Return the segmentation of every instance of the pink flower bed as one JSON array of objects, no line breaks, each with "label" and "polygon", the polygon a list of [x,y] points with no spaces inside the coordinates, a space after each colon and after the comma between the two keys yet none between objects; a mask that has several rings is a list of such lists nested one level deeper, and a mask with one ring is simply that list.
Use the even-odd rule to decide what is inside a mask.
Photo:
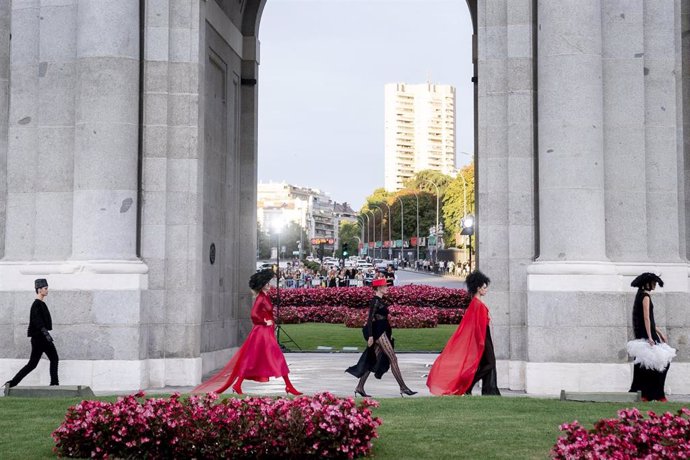
[{"label": "pink flower bed", "polygon": [[[372,288],[365,287],[353,288],[315,288],[281,289],[280,321],[284,324],[293,324],[311,322],[337,324],[344,324],[349,327],[361,327],[366,318],[367,307],[372,296]],[[442,288],[418,285],[408,285],[389,289],[386,298],[394,304],[390,320],[393,327],[406,328],[435,327],[439,324],[459,324],[465,309],[470,300],[466,290]],[[276,302],[276,291],[272,290],[269,295]]]},{"label": "pink flower bed", "polygon": [[[366,308],[372,296],[372,289],[368,287],[350,287],[346,288],[306,288],[280,289],[281,307],[334,306],[343,306],[355,308]],[[407,285],[398,287],[393,287],[388,290],[387,297],[394,304],[421,307],[452,308],[466,308],[470,300],[467,290],[434,287],[423,285]],[[272,301],[276,302],[276,290],[272,289],[269,294]]]},{"label": "pink flower bed", "polygon": [[68,409],[65,419],[52,435],[56,443],[55,451],[60,456],[86,458],[116,458],[215,459],[219,458],[250,459],[354,458],[368,455],[372,447],[372,440],[378,437],[377,428],[382,422],[373,416],[370,408],[378,405],[374,400],[363,399],[358,405],[352,398],[338,398],[329,393],[318,394],[312,397],[303,396],[294,399],[249,397],[241,399],[230,398],[219,401],[216,393],[182,399],[177,393],[168,399],[145,398],[142,392],[119,399],[114,403],[99,401],[84,401]]},{"label": "pink flower bed", "polygon": [[644,417],[637,408],[620,410],[617,418],[599,420],[590,431],[584,429],[577,421],[559,426],[566,435],[559,438],[551,452],[552,458],[560,460],[581,459],[625,460],[632,459],[690,459],[690,409],[683,408],[675,415],[669,412],[659,415],[648,411],[648,418]]},{"label": "pink flower bed", "polygon": [[294,324],[311,322],[337,324],[343,324],[347,316],[350,311],[357,311],[357,309],[341,306],[337,307],[333,306],[326,306],[322,307],[282,307],[280,310],[280,319],[283,324]]},{"label": "pink flower bed", "polygon": [[[397,305],[393,305],[389,307],[389,321],[392,327],[397,328],[432,328],[438,326],[437,309],[413,307]],[[356,309],[350,309],[345,319],[345,326],[353,328],[360,328],[365,325],[367,320],[368,310]]]}]

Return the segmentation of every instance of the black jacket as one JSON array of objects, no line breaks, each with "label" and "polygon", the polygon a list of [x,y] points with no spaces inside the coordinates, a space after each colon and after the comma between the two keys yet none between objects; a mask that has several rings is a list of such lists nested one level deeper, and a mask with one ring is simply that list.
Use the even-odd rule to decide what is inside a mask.
[{"label": "black jacket", "polygon": [[52,321],[50,313],[47,306],[43,301],[36,299],[31,307],[29,324],[27,332],[27,336],[32,337],[36,337],[43,336],[41,329],[52,330]]}]

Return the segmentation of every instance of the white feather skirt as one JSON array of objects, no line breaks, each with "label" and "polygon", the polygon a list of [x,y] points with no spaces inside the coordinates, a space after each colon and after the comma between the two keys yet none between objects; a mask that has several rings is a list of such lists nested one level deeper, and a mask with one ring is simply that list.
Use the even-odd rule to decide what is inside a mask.
[{"label": "white feather skirt", "polygon": [[676,355],[676,350],[665,343],[659,343],[651,346],[646,339],[637,339],[628,342],[626,348],[629,355],[634,358],[634,363],[639,364],[645,368],[662,372]]}]

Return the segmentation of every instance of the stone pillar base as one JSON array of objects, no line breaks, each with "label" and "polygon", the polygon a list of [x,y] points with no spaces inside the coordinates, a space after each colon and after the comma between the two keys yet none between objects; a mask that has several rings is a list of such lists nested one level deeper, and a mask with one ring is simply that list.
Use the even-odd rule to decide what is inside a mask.
[{"label": "stone pillar base", "polygon": [[[201,358],[170,358],[166,359],[132,360],[61,360],[59,366],[59,376],[61,385],[81,385],[90,386],[95,392],[116,392],[137,391],[141,389],[160,388],[168,386],[195,386],[200,382],[202,365]],[[49,363],[47,359],[42,359],[37,368],[19,384],[24,386],[39,385],[48,385],[50,381],[49,372]],[[27,363],[28,359],[0,359],[0,373],[5,379],[9,379]]]}]

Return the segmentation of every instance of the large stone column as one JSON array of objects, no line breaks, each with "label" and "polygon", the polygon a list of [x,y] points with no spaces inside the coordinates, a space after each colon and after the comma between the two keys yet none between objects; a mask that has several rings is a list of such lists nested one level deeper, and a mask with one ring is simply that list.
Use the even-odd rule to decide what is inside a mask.
[{"label": "large stone column", "polygon": [[646,166],[645,154],[644,61],[644,33],[643,1],[623,2],[616,0],[608,0],[604,2],[602,15],[604,108],[604,136],[606,195],[606,243],[607,255],[613,260],[620,261],[641,262],[647,260]]},{"label": "large stone column", "polygon": [[538,4],[538,77],[539,155],[540,261],[606,261],[605,246],[604,166],[603,155],[603,114],[601,0],[570,0],[559,2],[540,0]]},{"label": "large stone column", "polygon": [[602,73],[602,1],[596,0],[551,2],[540,0],[538,4],[538,105],[539,205],[539,259],[528,267],[528,299],[527,322],[528,348],[525,380],[527,392],[552,393],[562,389],[606,389],[628,380],[628,376],[610,363],[620,361],[619,352],[627,340],[626,319],[620,295],[609,291],[616,274],[606,257],[604,147],[604,95]]},{"label": "large stone column", "polygon": [[675,26],[675,1],[662,1],[660,2],[643,2],[644,10],[644,98],[645,120],[646,180],[647,243],[648,255],[653,262],[680,262],[679,213],[677,164],[679,153],[677,148],[676,65],[676,34],[680,32]]},{"label": "large stone column", "polygon": [[11,9],[9,0],[0,0],[0,259],[4,256],[5,242],[5,234],[7,199],[7,159],[8,137],[9,90],[10,62],[10,27]]},{"label": "large stone column", "polygon": [[138,132],[139,64],[139,2],[134,0],[113,0],[109,1],[79,0],[77,23],[77,114],[75,124],[74,199],[74,217],[73,258],[91,260],[132,260],[136,258]]}]

